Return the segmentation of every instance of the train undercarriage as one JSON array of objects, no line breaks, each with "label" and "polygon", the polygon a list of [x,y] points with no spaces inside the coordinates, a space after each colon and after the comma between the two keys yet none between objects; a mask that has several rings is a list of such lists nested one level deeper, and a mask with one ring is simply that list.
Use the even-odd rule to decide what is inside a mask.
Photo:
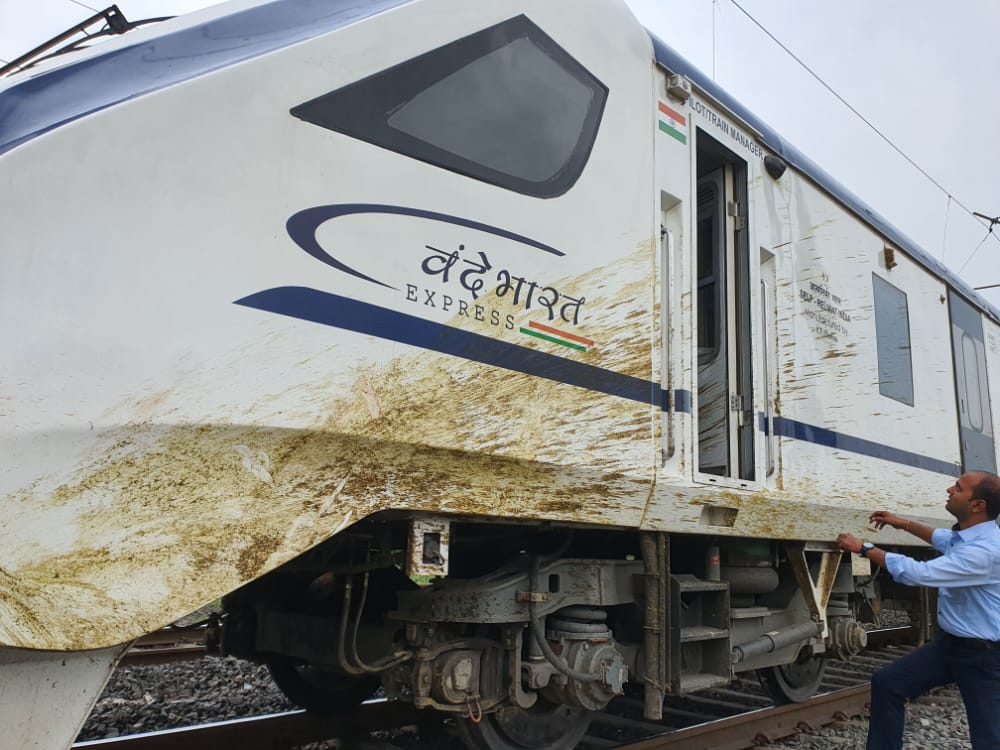
[{"label": "train undercarriage", "polygon": [[452,715],[467,746],[500,750],[554,750],[573,747],[587,728],[592,714],[625,692],[643,698],[645,717],[658,720],[664,694],[690,692],[728,684],[738,672],[755,671],[767,692],[778,702],[800,701],[815,693],[828,657],[848,658],[866,646],[863,622],[877,619],[877,591],[872,577],[855,578],[850,561],[829,545],[672,535],[632,530],[544,527],[449,518],[374,516],[223,599],[223,612],[210,628],[209,643],[212,651],[267,663],[278,686],[294,704],[319,713],[346,713],[381,690],[386,696]]}]

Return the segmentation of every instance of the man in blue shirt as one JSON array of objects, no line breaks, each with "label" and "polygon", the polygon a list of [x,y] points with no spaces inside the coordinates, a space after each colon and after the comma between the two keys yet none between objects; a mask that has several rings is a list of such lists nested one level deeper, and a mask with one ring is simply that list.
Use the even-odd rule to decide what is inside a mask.
[{"label": "man in blue shirt", "polygon": [[867,745],[868,750],[899,750],[902,746],[906,701],[943,684],[957,683],[964,699],[973,748],[1000,748],[1000,528],[995,521],[1000,513],[1000,477],[986,472],[973,471],[963,474],[948,490],[946,509],[958,522],[950,529],[935,529],[882,510],[871,513],[870,522],[878,529],[888,526],[908,532],[933,545],[943,555],[922,563],[904,555],[884,551],[849,534],[838,535],[837,544],[843,550],[860,554],[886,569],[894,580],[904,584],[938,587],[938,635],[934,640],[875,673],[872,679],[871,717]]}]

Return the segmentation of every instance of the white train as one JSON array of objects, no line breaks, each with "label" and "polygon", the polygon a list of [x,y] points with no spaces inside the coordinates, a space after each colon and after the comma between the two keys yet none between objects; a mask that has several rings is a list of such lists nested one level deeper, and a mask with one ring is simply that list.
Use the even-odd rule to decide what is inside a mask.
[{"label": "white train", "polygon": [[[889,503],[915,519],[942,522],[945,485],[965,468],[996,470],[993,402],[998,386],[998,312],[646,30],[619,0],[533,0],[238,1],[142,29],[8,77],[0,90],[0,498],[0,716],[12,742],[59,748],[70,742],[122,651],[132,640],[222,596],[224,613],[211,630],[216,650],[267,662],[287,695],[315,711],[346,711],[382,683],[390,696],[454,715],[471,745],[496,750],[571,748],[595,711],[626,690],[644,695],[646,716],[657,717],[664,694],[712,687],[752,669],[781,701],[810,694],[829,655],[849,656],[865,645],[860,625],[886,600],[915,596],[878,586],[864,560],[844,558],[831,542],[841,530],[865,536],[868,512]],[[907,544],[900,532],[882,532],[881,543]],[[69,706],[55,718],[40,695]]]}]

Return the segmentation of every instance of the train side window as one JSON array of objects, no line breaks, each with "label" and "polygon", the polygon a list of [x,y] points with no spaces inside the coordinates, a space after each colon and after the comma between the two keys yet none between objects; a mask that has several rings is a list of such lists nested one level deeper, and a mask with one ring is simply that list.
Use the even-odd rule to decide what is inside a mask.
[{"label": "train side window", "polygon": [[292,108],[292,116],[443,168],[524,194],[545,198],[559,196],[571,188],[584,169],[597,133],[609,89],[523,15],[506,21]]},{"label": "train side window", "polygon": [[874,273],[873,282],[878,368],[879,393],[910,406],[914,406],[912,359],[906,294]]},{"label": "train side window", "polygon": [[983,432],[983,407],[979,377],[980,367],[978,352],[975,340],[967,334],[962,333],[961,348],[964,367],[965,393],[968,406],[967,413],[970,425],[975,431]]}]

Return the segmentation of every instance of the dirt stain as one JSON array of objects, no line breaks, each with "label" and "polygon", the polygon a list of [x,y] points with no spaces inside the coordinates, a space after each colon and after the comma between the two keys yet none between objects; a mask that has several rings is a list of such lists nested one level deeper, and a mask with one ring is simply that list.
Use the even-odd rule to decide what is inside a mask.
[{"label": "dirt stain", "polygon": [[[73,479],[47,491],[40,480],[9,499],[16,511],[6,516],[6,538],[17,540],[0,550],[0,643],[11,646],[70,650],[99,648],[121,643],[163,625],[278,566],[375,511],[396,508],[479,516],[638,526],[653,477],[655,406],[565,384],[557,371],[549,379],[422,350],[409,351],[383,363],[351,363],[315,382],[291,386],[317,408],[311,423],[299,428],[243,423],[172,424],[162,417],[183,394],[158,394],[142,401],[143,420],[101,433]],[[570,295],[589,295],[580,329],[597,343],[585,352],[570,352],[558,345],[507,332],[508,341],[601,368],[610,376],[652,377],[652,294],[647,275],[652,244],[615,264],[557,284]],[[461,318],[452,324],[490,337],[498,334],[488,323]],[[496,300],[492,303],[503,313],[544,320]],[[58,539],[45,539],[47,527],[58,528]]]}]

